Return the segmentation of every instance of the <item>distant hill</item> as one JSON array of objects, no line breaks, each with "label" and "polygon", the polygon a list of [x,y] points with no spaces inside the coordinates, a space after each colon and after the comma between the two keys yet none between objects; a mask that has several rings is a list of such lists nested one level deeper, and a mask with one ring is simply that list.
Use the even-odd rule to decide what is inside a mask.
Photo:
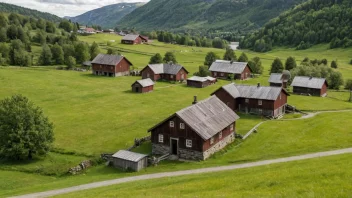
[{"label": "distant hill", "polygon": [[352,46],[352,0],[311,0],[297,6],[293,9],[287,12],[283,13],[278,17],[272,20],[257,32],[247,35],[243,40],[240,47],[245,48],[249,48],[259,52],[269,51],[274,46],[285,46],[296,47],[296,49],[306,49],[313,45],[324,43],[330,43],[330,48],[344,47],[348,47]]},{"label": "distant hill", "polygon": [[48,13],[42,12],[35,10],[22,7],[10,4],[4,3],[0,3],[0,12],[12,13],[16,13],[27,16],[33,17],[38,19],[40,18],[51,21],[57,22],[62,20],[63,19],[55,15]]},{"label": "distant hill", "polygon": [[247,31],[257,29],[262,26],[271,19],[278,16],[282,12],[305,0],[191,0],[152,0],[145,5],[136,9],[126,16],[119,22],[119,26],[123,28],[135,28],[138,30],[155,30],[153,29],[177,31],[192,30],[199,31],[208,30],[233,31],[241,30],[242,31]]},{"label": "distant hill", "polygon": [[106,6],[93,10],[90,11],[78,16],[74,17],[66,17],[64,18],[70,19],[75,22],[77,22],[83,25],[98,25],[103,27],[104,28],[112,28],[116,27],[117,22],[119,22],[121,18],[128,14],[137,8],[145,4],[143,3],[118,3],[120,4],[115,4]]}]

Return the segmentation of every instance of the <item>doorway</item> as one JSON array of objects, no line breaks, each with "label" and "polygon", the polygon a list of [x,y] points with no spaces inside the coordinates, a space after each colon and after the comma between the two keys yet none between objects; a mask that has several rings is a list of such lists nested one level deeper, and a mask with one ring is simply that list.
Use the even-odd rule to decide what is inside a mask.
[{"label": "doorway", "polygon": [[139,87],[135,87],[135,92],[139,93]]},{"label": "doorway", "polygon": [[171,138],[170,145],[171,149],[170,147],[171,153],[173,155],[178,155],[178,139]]}]

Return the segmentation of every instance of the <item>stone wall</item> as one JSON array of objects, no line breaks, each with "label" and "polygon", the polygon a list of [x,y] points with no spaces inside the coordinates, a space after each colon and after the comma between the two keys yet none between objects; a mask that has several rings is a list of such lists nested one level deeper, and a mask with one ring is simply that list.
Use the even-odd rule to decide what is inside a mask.
[{"label": "stone wall", "polygon": [[235,133],[231,133],[231,134],[224,138],[223,139],[223,140],[219,142],[206,151],[204,152],[203,153],[203,160],[207,159],[208,158],[216,152],[222,149],[226,146],[231,143],[235,140]]},{"label": "stone wall", "polygon": [[130,75],[130,71],[124,71],[126,72],[121,72],[115,73],[115,77],[124,76],[129,76]]},{"label": "stone wall", "polygon": [[198,161],[200,160],[204,160],[203,153],[198,151],[191,150],[185,149],[179,149],[179,158],[184,159]]},{"label": "stone wall", "polygon": [[162,155],[169,154],[170,152],[170,148],[171,147],[160,144],[156,144],[152,143],[152,154],[155,155]]}]

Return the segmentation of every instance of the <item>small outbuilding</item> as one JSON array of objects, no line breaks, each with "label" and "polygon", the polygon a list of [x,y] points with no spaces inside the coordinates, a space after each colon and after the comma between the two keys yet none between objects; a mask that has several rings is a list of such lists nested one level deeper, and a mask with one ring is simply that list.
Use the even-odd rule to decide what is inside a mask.
[{"label": "small outbuilding", "polygon": [[217,61],[213,62],[209,69],[211,73],[212,77],[217,78],[227,79],[230,78],[230,75],[234,75],[234,79],[245,80],[251,77],[251,75],[252,71],[247,62],[238,62],[222,60],[215,60]]},{"label": "small outbuilding", "polygon": [[270,86],[279,87],[287,88],[287,85],[288,79],[284,74],[278,73],[272,73],[270,76],[269,80],[268,81],[270,84]]},{"label": "small outbuilding", "polygon": [[217,79],[212,77],[206,76],[208,77],[204,77],[194,76],[192,77],[187,79],[187,86],[199,88],[203,88],[216,83]]},{"label": "small outbuilding", "polygon": [[141,70],[141,75],[143,79],[150,78],[155,81],[159,80],[174,81],[182,81],[186,79],[187,79],[187,74],[189,73],[182,65],[174,64],[169,64],[163,63],[165,64],[150,64]]},{"label": "small outbuilding", "polygon": [[121,41],[122,44],[137,44],[148,43],[148,40],[144,37],[138,34],[128,34],[124,36]]},{"label": "small outbuilding", "polygon": [[129,151],[125,150],[120,150],[112,156],[112,163],[114,167],[119,168],[126,170],[132,170],[137,172],[142,169],[146,168],[148,164],[147,155],[142,154]]},{"label": "small outbuilding", "polygon": [[325,78],[319,78],[303,76],[296,76],[293,80],[291,85],[293,88],[293,93],[297,94],[306,95],[319,96],[323,97],[327,96],[327,90],[328,84]]},{"label": "small outbuilding", "polygon": [[92,65],[92,73],[95,75],[106,76],[115,77],[122,76],[126,76],[130,75],[130,68],[132,64],[127,58],[123,56],[118,55],[98,54],[91,63]]},{"label": "small outbuilding", "polygon": [[145,93],[153,91],[153,88],[155,83],[149,78],[141,80],[138,80],[134,83],[132,85],[132,92],[141,93]]}]

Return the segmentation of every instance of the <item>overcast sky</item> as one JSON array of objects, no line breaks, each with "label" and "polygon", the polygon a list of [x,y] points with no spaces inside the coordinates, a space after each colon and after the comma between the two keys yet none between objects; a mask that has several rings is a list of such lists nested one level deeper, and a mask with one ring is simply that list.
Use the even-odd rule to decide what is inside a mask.
[{"label": "overcast sky", "polygon": [[88,11],[108,5],[113,4],[125,2],[147,2],[150,0],[0,0],[0,2],[8,3],[13,4],[20,6],[54,14],[61,17],[66,16],[76,16]]}]

